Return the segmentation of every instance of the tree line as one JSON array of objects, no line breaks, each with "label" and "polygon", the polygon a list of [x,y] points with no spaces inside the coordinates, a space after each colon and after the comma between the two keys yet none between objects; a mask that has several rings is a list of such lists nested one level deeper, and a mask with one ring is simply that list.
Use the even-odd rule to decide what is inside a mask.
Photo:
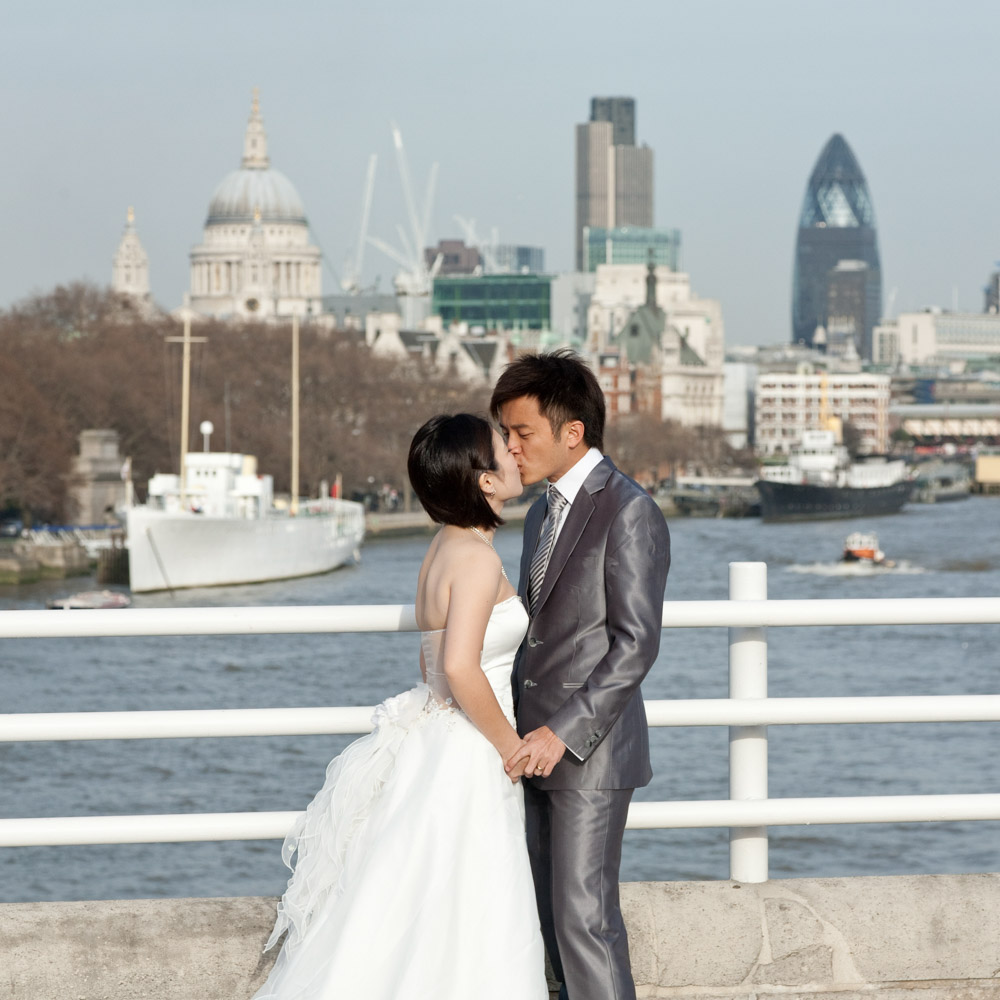
[{"label": "tree line", "polygon": [[[0,313],[0,511],[19,511],[26,520],[72,521],[72,469],[80,430],[95,428],[117,430],[122,455],[131,458],[133,479],[143,495],[146,480],[155,472],[175,472],[179,461],[182,362],[181,325],[177,318],[144,310],[127,298],[89,284],[72,284],[28,299]],[[342,478],[345,496],[361,496],[385,484],[406,494],[406,453],[413,431],[434,412],[487,411],[489,389],[419,363],[373,356],[360,332],[328,330],[305,322],[300,329],[300,491],[315,497],[322,483]],[[205,419],[214,424],[211,448],[257,455],[259,469],[274,476],[276,492],[288,492],[290,481],[291,385],[291,326],[286,324],[198,320],[191,333],[205,342],[192,345],[189,449],[201,449],[198,425]],[[726,458],[721,435],[696,435],[645,416],[609,427],[606,448],[624,470],[645,481],[657,478],[666,463],[689,462],[694,456]]]}]

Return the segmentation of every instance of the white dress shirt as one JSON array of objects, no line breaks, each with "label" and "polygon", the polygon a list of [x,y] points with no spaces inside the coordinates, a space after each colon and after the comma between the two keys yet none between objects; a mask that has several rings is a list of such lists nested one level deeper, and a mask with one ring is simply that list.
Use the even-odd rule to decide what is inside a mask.
[{"label": "white dress shirt", "polygon": [[589,474],[600,464],[604,457],[601,451],[594,447],[590,447],[580,460],[568,470],[565,474],[552,484],[567,501],[555,530],[555,540],[557,540],[572,504],[574,500]]}]

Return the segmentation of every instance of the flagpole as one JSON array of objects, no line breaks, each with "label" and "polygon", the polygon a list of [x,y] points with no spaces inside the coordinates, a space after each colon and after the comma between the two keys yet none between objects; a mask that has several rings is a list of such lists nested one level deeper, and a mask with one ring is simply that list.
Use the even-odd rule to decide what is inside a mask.
[{"label": "flagpole", "polygon": [[188,451],[189,429],[190,385],[191,343],[204,342],[206,338],[192,338],[191,333],[192,311],[189,304],[189,296],[186,292],[181,313],[183,320],[183,338],[170,337],[166,338],[168,342],[181,342],[183,346],[180,449],[180,473],[179,477],[180,487],[180,507],[186,509],[186,490],[187,486],[186,457]]}]

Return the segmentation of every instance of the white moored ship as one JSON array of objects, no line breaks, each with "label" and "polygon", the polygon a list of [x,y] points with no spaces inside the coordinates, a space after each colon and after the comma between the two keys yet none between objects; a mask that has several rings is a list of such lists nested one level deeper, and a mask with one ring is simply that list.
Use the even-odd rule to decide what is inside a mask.
[{"label": "white moored ship", "polygon": [[204,451],[185,455],[186,482],[182,491],[179,475],[157,474],[149,482],[148,503],[127,509],[130,589],[138,593],[162,590],[262,582],[324,573],[355,560],[364,535],[364,512],[361,504],[333,498],[300,502],[296,514],[273,507],[273,477],[257,474],[255,456]]}]

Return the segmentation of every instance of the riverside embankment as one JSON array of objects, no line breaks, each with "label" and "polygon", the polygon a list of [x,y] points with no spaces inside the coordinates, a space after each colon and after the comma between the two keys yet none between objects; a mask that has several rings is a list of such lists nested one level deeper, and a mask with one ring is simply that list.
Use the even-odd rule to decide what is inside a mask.
[{"label": "riverside embankment", "polygon": [[[920,996],[921,1000],[967,1000],[1000,997],[1000,874],[772,880],[764,883],[707,882],[627,883],[622,886],[623,905],[630,936],[633,971],[639,997],[702,1000],[709,998],[840,998]],[[276,953],[260,953],[274,920],[274,898],[245,898],[18,904],[0,905],[0,997],[4,1000],[247,1000],[265,979]],[[371,941],[371,962],[379,962],[379,942]]]}]

